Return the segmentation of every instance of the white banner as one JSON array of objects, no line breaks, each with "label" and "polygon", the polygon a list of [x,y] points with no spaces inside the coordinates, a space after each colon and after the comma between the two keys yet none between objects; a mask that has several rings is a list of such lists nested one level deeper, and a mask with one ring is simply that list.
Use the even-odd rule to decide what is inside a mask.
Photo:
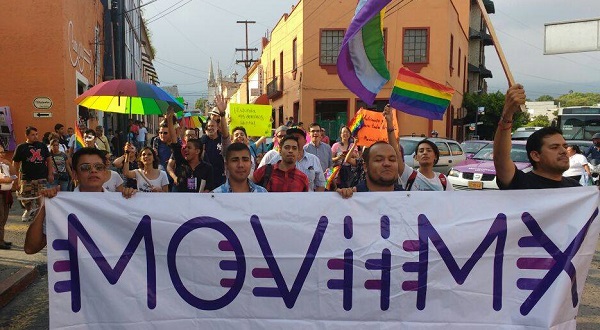
[{"label": "white banner", "polygon": [[335,193],[208,194],[140,193],[127,201],[117,193],[62,193],[47,202],[50,328],[89,329],[345,329],[349,327],[383,329],[573,329],[585,281],[598,239],[598,190],[594,187],[579,188],[498,192],[461,192],[359,193],[345,201]]}]

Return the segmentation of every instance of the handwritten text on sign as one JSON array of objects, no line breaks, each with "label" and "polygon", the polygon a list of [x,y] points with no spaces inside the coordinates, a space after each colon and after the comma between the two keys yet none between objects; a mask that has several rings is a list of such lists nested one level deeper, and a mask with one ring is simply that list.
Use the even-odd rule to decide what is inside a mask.
[{"label": "handwritten text on sign", "polygon": [[[160,195],[160,203],[156,202],[156,194],[139,194],[129,201],[117,194],[65,193],[47,201],[49,240],[50,327],[84,328],[90,324],[111,324],[118,326],[154,322],[164,328],[304,328],[307,322],[321,322],[325,326],[339,326],[354,322],[356,326],[405,326],[462,328],[469,323],[508,329],[523,326],[549,328],[559,325],[574,328],[580,298],[598,236],[598,192],[593,188],[543,190],[544,201],[527,191],[474,194],[467,192],[359,193],[347,201],[334,194],[305,193],[298,204],[297,194],[232,194]],[[463,207],[466,197],[472,202],[470,208]]]},{"label": "handwritten text on sign", "polygon": [[[357,115],[362,113],[364,116],[364,126],[358,131],[358,146],[369,146],[378,141],[388,141],[387,132],[387,124],[382,112],[368,110],[361,108],[357,113]],[[396,136],[398,131],[396,116],[396,111],[392,111],[394,117],[393,119],[394,127]]]},{"label": "handwritten text on sign", "polygon": [[271,136],[271,124],[272,108],[268,105],[244,104],[230,104],[229,107],[231,122],[229,125],[230,129],[240,126],[245,128],[248,136]]}]

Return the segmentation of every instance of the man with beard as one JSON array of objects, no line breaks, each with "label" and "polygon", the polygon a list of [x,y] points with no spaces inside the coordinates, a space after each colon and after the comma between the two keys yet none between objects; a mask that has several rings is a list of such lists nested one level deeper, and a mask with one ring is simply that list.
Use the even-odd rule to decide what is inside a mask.
[{"label": "man with beard", "polygon": [[377,141],[363,152],[364,166],[364,170],[366,174],[365,180],[359,182],[356,187],[346,188],[338,188],[337,191],[343,198],[350,198],[354,192],[367,192],[371,191],[375,192],[386,191],[403,191],[402,186],[398,184],[398,157],[396,151],[388,142],[382,141]]},{"label": "man with beard", "polygon": [[305,192],[309,191],[309,183],[308,178],[303,172],[296,168],[296,160],[301,149],[297,136],[287,135],[281,140],[280,151],[280,160],[274,164],[268,164],[257,169],[254,173],[253,178],[254,182],[266,188],[270,192]]},{"label": "man with beard", "polygon": [[203,160],[213,166],[213,183],[218,186],[226,182],[224,162],[224,152],[231,142],[227,123],[225,116],[226,103],[224,97],[221,95],[217,95],[215,99],[217,109],[212,109],[210,116],[217,119],[208,119],[206,127],[206,134],[200,139],[205,149]]},{"label": "man with beard", "polygon": [[511,133],[513,114],[520,110],[520,105],[524,104],[526,99],[525,92],[521,85],[515,84],[508,89],[505,98],[505,103],[494,140],[493,155],[497,182],[500,189],[537,189],[581,186],[578,182],[572,179],[563,177],[563,172],[567,170],[570,166],[567,154],[567,144],[559,128],[545,127],[535,132],[527,139],[526,151],[533,168],[532,172],[526,173],[517,169],[510,157],[511,147]]}]

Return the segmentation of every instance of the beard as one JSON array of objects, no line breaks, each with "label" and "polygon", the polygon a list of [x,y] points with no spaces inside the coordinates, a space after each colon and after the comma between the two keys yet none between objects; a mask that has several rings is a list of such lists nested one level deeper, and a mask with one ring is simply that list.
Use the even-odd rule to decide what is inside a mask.
[{"label": "beard", "polygon": [[394,178],[389,180],[386,180],[380,177],[381,178],[375,178],[370,174],[372,173],[367,172],[368,179],[373,183],[380,186],[384,186],[386,187],[393,186],[397,181],[397,177]]}]

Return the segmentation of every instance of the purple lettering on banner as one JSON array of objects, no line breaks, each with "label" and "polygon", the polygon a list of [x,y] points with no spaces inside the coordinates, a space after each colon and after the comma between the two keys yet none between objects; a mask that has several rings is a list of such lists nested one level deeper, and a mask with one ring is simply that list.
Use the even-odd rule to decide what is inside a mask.
[{"label": "purple lettering on banner", "polygon": [[119,259],[114,268],[111,267],[102,253],[81,222],[79,220],[75,214],[69,214],[67,218],[68,228],[68,240],[60,239],[53,240],[53,248],[56,250],[68,250],[69,254],[69,267],[65,267],[64,261],[57,261],[59,271],[70,271],[71,277],[70,281],[65,281],[57,282],[55,286],[55,293],[71,291],[71,308],[73,312],[79,312],[81,308],[81,297],[80,278],[78,262],[78,241],[80,241],[87,250],[96,264],[110,284],[116,284],[134,253],[143,239],[145,244],[147,273],[147,302],[148,308],[153,309],[156,307],[156,267],[150,217],[146,215],[142,218],[134,232],[128,244]]},{"label": "purple lettering on banner", "polygon": [[530,289],[533,290],[521,306],[520,311],[522,315],[527,315],[542,297],[560,274],[565,271],[571,280],[571,295],[573,307],[577,307],[578,301],[576,274],[576,269],[571,261],[581,246],[587,234],[589,227],[598,215],[599,210],[596,208],[592,215],[568,246],[564,252],[559,249],[542,230],[534,218],[527,212],[523,213],[522,220],[532,234],[534,240],[554,259],[555,263],[540,281],[533,279],[527,279],[518,283],[519,287],[525,290]]},{"label": "purple lettering on banner", "polygon": [[380,309],[385,310],[389,309],[391,280],[391,254],[388,248],[382,250],[382,257],[379,259],[367,259],[364,266],[369,270],[381,270],[381,277],[377,280],[369,280],[365,281],[364,287],[369,290],[380,290]]},{"label": "purple lettering on banner", "polygon": [[[420,310],[424,310],[426,303],[427,282],[429,243],[429,239],[442,258],[454,279],[458,284],[462,285],[478,261],[482,258],[483,254],[491,245],[497,239],[494,259],[493,272],[493,306],[494,310],[499,311],[502,307],[502,270],[504,253],[507,231],[506,216],[500,212],[497,216],[483,240],[461,269],[455,259],[441,237],[425,215],[421,214],[418,218],[419,246],[419,255],[417,301],[416,307]],[[415,288],[407,282],[405,290]]]},{"label": "purple lettering on banner", "polygon": [[343,270],[343,279],[330,279],[327,283],[328,289],[335,290],[342,290],[343,308],[347,311],[352,310],[352,299],[353,277],[353,253],[351,249],[346,249],[344,253],[344,259],[332,259],[328,260],[328,268],[332,270]]},{"label": "purple lettering on banner", "polygon": [[327,227],[328,223],[327,217],[323,216],[320,219],[314,232],[313,237],[303,260],[299,271],[290,290],[289,290],[278,264],[274,256],[271,248],[258,216],[253,215],[250,221],[261,250],[278,288],[258,287],[253,289],[254,296],[261,297],[281,297],[287,308],[291,309],[294,305],[305,281],[307,277]]},{"label": "purple lettering on banner", "polygon": [[[178,293],[188,304],[202,310],[215,310],[223,308],[232,302],[237,296],[241,290],[245,279],[246,269],[246,262],[243,249],[240,241],[236,234],[228,225],[221,221],[211,217],[205,216],[194,218],[184,223],[173,235],[169,244],[167,252],[167,262],[171,279],[175,289]],[[224,295],[214,300],[206,300],[198,297],[191,293],[184,285],[178,271],[176,261],[176,256],[179,245],[186,236],[193,231],[202,228],[208,228],[216,231],[225,236],[235,254],[237,267],[233,267],[233,261],[220,263],[221,269],[229,269],[236,272],[236,279],[223,279],[219,285],[230,288]],[[224,244],[220,242],[217,247],[222,249]]]}]

